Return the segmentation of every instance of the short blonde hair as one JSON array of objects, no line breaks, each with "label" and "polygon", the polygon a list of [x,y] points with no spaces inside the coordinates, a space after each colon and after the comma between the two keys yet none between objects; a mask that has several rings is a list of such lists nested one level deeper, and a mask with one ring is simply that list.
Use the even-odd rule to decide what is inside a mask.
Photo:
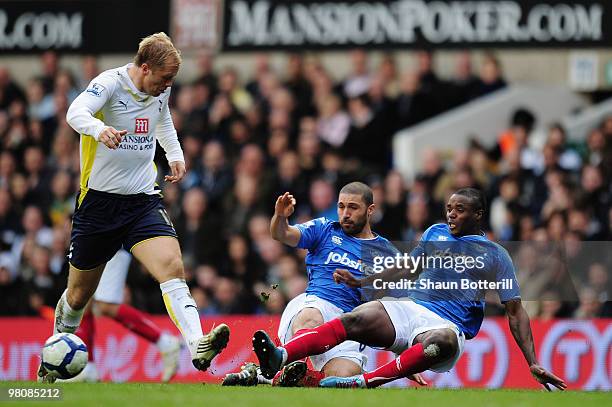
[{"label": "short blonde hair", "polygon": [[159,32],[146,37],[141,40],[138,51],[134,59],[134,63],[136,66],[140,66],[145,63],[149,65],[152,68],[161,68],[168,64],[174,64],[178,66],[181,64],[182,60],[180,52],[173,44],[169,36],[163,32]]}]

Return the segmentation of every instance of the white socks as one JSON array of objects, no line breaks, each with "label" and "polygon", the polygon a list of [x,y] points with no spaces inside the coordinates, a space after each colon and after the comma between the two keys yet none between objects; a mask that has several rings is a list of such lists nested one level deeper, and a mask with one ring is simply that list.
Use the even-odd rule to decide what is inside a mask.
[{"label": "white socks", "polygon": [[54,334],[59,333],[73,333],[78,329],[84,312],[84,308],[80,310],[75,310],[71,308],[67,301],[66,296],[67,290],[65,290],[59,300],[55,309],[54,328]]},{"label": "white socks", "polygon": [[185,280],[176,278],[160,284],[160,288],[162,292],[163,300],[169,315],[177,327],[181,332],[188,345],[192,358],[195,357],[197,342],[203,337],[203,333],[197,308],[195,302],[191,296]]}]

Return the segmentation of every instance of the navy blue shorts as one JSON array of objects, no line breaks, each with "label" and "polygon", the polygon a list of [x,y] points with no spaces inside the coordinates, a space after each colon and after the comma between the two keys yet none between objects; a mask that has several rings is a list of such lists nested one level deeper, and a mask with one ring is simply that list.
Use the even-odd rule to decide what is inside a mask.
[{"label": "navy blue shorts", "polygon": [[90,270],[110,260],[122,246],[129,251],[138,243],[154,237],[165,236],[177,237],[175,230],[162,204],[162,199],[159,194],[151,195],[144,194],[128,195],[121,195],[98,191],[90,189],[80,205],[75,209],[72,223],[71,244],[68,257],[71,265],[80,270]]}]

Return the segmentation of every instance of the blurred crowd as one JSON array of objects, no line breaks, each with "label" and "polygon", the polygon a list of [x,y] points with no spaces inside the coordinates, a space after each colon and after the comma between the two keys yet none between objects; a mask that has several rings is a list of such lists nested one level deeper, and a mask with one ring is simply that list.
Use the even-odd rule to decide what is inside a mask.
[{"label": "blurred crowd", "polygon": [[[344,183],[361,179],[373,188],[378,209],[373,220],[373,229],[391,240],[415,240],[432,223],[444,220],[444,201],[455,188],[471,186],[484,189],[491,204],[486,228],[492,239],[530,241],[514,248],[515,265],[533,318],[612,316],[610,305],[610,250],[605,241],[612,240],[611,180],[612,168],[612,117],[590,131],[583,143],[567,139],[562,125],[551,124],[544,149],[533,149],[528,140],[538,120],[526,109],[517,109],[494,149],[484,148],[476,138],[464,148],[451,151],[427,150],[420,173],[410,182],[392,168],[391,139],[395,132],[506,86],[499,63],[493,55],[485,55],[479,67],[473,67],[470,53],[458,53],[453,77],[441,79],[434,70],[433,55],[426,51],[415,52],[415,65],[401,73],[392,54],[383,55],[376,65],[362,49],[347,53],[353,72],[340,80],[314,56],[288,55],[284,69],[275,71],[265,55],[256,56],[251,77],[241,78],[234,67],[219,69],[212,54],[202,51],[196,59],[198,78],[190,83],[176,83],[172,91],[172,116],[184,150],[188,173],[182,184],[164,184],[161,180],[168,170],[161,147],[156,154],[166,207],[176,227],[182,249],[188,283],[202,315],[234,313],[281,313],[288,301],[306,289],[305,251],[290,249],[269,237],[269,223],[276,197],[288,190],[298,199],[293,223],[324,216],[335,220],[337,191]],[[7,68],[0,67],[0,315],[37,315],[55,305],[66,284],[70,223],[79,182],[79,136],[66,124],[65,113],[70,103],[100,71],[95,56],[84,56],[80,73],[65,70],[56,54],[48,51],[40,57],[41,74],[24,84],[16,84]],[[146,311],[162,314],[164,307],[157,283],[133,261],[126,289],[126,301]],[[603,244],[594,256],[587,253],[591,242]],[[564,256],[560,256],[552,243],[562,243]],[[490,314],[500,312],[491,299]],[[538,249],[533,241],[546,245]]]}]

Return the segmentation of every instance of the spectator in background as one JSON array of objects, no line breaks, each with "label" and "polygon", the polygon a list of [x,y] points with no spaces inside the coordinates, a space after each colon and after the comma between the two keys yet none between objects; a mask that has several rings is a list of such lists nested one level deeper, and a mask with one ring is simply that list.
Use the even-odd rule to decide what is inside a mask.
[{"label": "spectator in background", "polygon": [[56,52],[52,50],[49,50],[42,53],[40,58],[41,70],[40,80],[43,88],[44,95],[53,93],[56,77],[58,73],[59,69],[59,60],[58,56]]},{"label": "spectator in background", "polygon": [[538,319],[544,321],[548,321],[563,316],[563,305],[560,299],[559,294],[554,291],[548,291],[542,294],[542,300],[539,301],[539,311],[537,315]]},{"label": "spectator in background", "polygon": [[483,59],[480,70],[480,77],[475,89],[474,97],[480,97],[496,91],[505,87],[506,87],[506,82],[503,77],[500,64],[497,58],[492,54],[486,54]]},{"label": "spectator in background", "polygon": [[65,224],[56,226],[53,230],[53,238],[52,245],[50,249],[50,258],[49,263],[50,271],[55,275],[68,271],[68,257],[67,259],[70,239],[70,223],[66,222]]},{"label": "spectator in background", "polygon": [[17,101],[21,101],[25,102],[26,98],[24,92],[20,86],[12,79],[9,71],[5,68],[0,66],[0,111],[8,110],[13,103]]},{"label": "spectator in background", "polygon": [[45,157],[43,150],[37,146],[31,146],[26,149],[24,155],[24,168],[26,172],[26,181],[28,188],[28,193],[30,202],[34,202],[42,207],[45,211],[50,203],[49,190],[51,175],[46,168]]},{"label": "spectator in background", "polygon": [[[442,160],[438,151],[432,148],[426,148],[421,152],[422,170],[418,175],[421,181],[424,182],[426,189],[427,196],[433,196],[438,184],[445,174],[445,170],[443,166]],[[456,168],[457,172],[458,171],[464,168]]]},{"label": "spectator in background", "polygon": [[211,96],[215,96],[217,92],[218,83],[218,79],[214,71],[214,54],[208,50],[204,49],[199,51],[198,52],[196,58],[196,73],[197,77],[196,81],[200,81],[206,84],[210,90]]},{"label": "spectator in background", "polygon": [[202,189],[196,187],[189,190],[185,193],[182,204],[183,210],[183,216],[178,219],[175,226],[184,258],[192,264],[218,264],[223,255],[225,247],[223,239],[221,238],[222,220],[208,212],[207,201],[206,195]]},{"label": "spectator in background", "polygon": [[269,56],[265,53],[259,53],[255,55],[255,60],[253,66],[253,75],[248,82],[245,87],[245,88],[255,100],[260,100],[262,97],[260,85],[264,77],[269,77],[269,74],[272,74],[272,70],[270,66],[269,60]]},{"label": "spectator in background", "polygon": [[10,254],[3,252],[0,255],[0,316],[14,316],[23,315],[30,312],[27,305],[27,293],[26,288],[17,272],[16,267]]},{"label": "spectator in background", "polygon": [[579,152],[579,148],[576,144],[568,142],[565,128],[559,123],[553,123],[549,128],[548,132],[547,145],[559,151],[560,154],[558,162],[559,166],[564,170],[571,171],[575,171],[579,170],[582,164],[582,160]]},{"label": "spectator in background", "polygon": [[289,55],[287,59],[285,82],[284,85],[292,94],[296,103],[296,110],[299,117],[301,117],[313,114],[314,109],[313,104],[313,99],[312,88],[305,75],[304,68],[304,60],[302,56],[294,53]]},{"label": "spectator in background", "polygon": [[406,205],[406,190],[402,176],[399,172],[391,170],[387,175],[384,182],[384,198],[382,204],[377,203],[377,211],[380,215],[380,220],[374,223],[373,227],[376,232],[392,241],[401,239],[403,230],[406,223],[405,211]]},{"label": "spectator in background", "polygon": [[609,275],[606,266],[603,262],[594,262],[589,265],[587,276],[587,285],[593,288],[593,289],[597,294],[598,299],[602,302],[607,303],[606,316],[610,316],[609,312],[612,311],[612,309],[609,309],[609,304],[612,300],[612,280]]},{"label": "spectator in background", "polygon": [[402,238],[405,241],[412,242],[420,240],[423,233],[431,223],[430,218],[429,209],[427,203],[424,199],[417,197],[409,199],[406,212],[406,227],[403,231]]},{"label": "spectator in background", "polygon": [[257,179],[247,175],[240,175],[236,177],[232,195],[228,197],[225,203],[225,213],[223,219],[226,233],[231,234],[237,233],[242,234],[246,233],[248,223],[251,217],[256,213],[260,212],[264,209],[258,204],[259,194]]},{"label": "spectator in background", "polygon": [[15,173],[16,169],[15,156],[8,151],[2,151],[0,154],[0,188],[9,188],[11,179]]},{"label": "spectator in background", "polygon": [[351,120],[351,126],[347,137],[342,147],[345,157],[351,159],[359,161],[366,167],[366,171],[381,174],[385,172],[388,168],[390,160],[391,133],[382,117],[376,115],[372,109],[369,98],[366,94],[349,99],[348,104],[348,110]]},{"label": "spectator in background", "polygon": [[176,97],[175,115],[181,115],[182,131],[183,136],[190,136],[202,141],[205,136],[204,131],[206,122],[204,112],[197,110],[194,86],[189,85],[185,85],[180,87]]},{"label": "spectator in background", "polygon": [[298,202],[306,202],[308,191],[308,184],[300,169],[299,156],[293,151],[286,151],[279,158],[274,181],[274,187],[270,196],[271,197],[281,195],[288,191],[292,193]]},{"label": "spectator in background", "polygon": [[0,252],[9,250],[15,239],[20,228],[20,224],[19,220],[20,216],[14,209],[10,192],[5,188],[0,188]]},{"label": "spectator in background", "polygon": [[241,313],[242,305],[240,295],[240,285],[236,280],[225,277],[219,277],[214,288],[214,300],[215,308],[219,314],[224,314]]},{"label": "spectator in background", "polygon": [[321,147],[320,140],[316,133],[316,120],[312,117],[303,117],[300,122],[300,129],[297,144],[297,151],[300,162],[300,166],[305,178],[310,182],[317,176],[320,171],[320,157]]},{"label": "spectator in background", "polygon": [[612,205],[612,197],[610,189],[610,183],[604,183],[604,175],[600,167],[594,166],[589,164],[584,166],[581,173],[581,184],[584,196],[582,198],[583,202],[592,208],[594,217],[598,224],[597,228],[602,229],[607,222],[608,211]]},{"label": "spectator in background", "polygon": [[442,111],[446,107],[448,102],[444,101],[443,83],[442,82],[434,71],[434,53],[428,50],[420,50],[416,52],[418,77],[422,92],[427,95],[433,100],[439,101],[437,104],[439,109],[436,112]]},{"label": "spectator in background", "polygon": [[[212,136],[221,140],[226,144],[229,137],[229,129],[230,125],[234,119],[240,117],[239,113],[233,104],[229,96],[225,92],[217,95],[213,101],[209,114],[208,120],[209,122],[209,129]],[[173,119],[176,128],[176,122],[173,115]],[[177,126],[177,132],[179,129]]]},{"label": "spectator in background", "polygon": [[478,96],[480,82],[478,77],[473,72],[472,61],[471,56],[469,51],[462,51],[456,56],[455,63],[455,70],[451,88],[453,91],[454,101],[453,106],[458,106],[471,100]]},{"label": "spectator in background", "polygon": [[575,311],[573,317],[579,319],[586,319],[602,317],[603,303],[599,299],[598,292],[597,294],[596,290],[589,286],[585,286],[580,290],[579,295],[579,303],[578,307]]},{"label": "spectator in background", "polygon": [[75,159],[78,155],[77,145],[74,132],[67,128],[60,128],[55,132],[51,149],[51,153],[47,159],[46,166],[50,172],[62,171],[66,171],[72,174],[77,174],[79,170],[80,164],[79,160]]},{"label": "spectator in background", "polygon": [[211,316],[218,315],[219,312],[209,296],[206,291],[197,286],[190,289],[192,296],[197,306],[198,310],[200,316]]},{"label": "spectator in background", "polygon": [[361,95],[367,92],[370,86],[371,80],[371,75],[369,71],[369,62],[367,53],[362,49],[355,49],[350,52],[350,55],[352,71],[345,80],[342,87],[343,94],[347,98],[353,98]]},{"label": "spectator in background", "polygon": [[253,98],[239,83],[237,71],[234,68],[228,67],[221,72],[218,83],[219,85],[219,92],[226,95],[233,106],[235,106],[239,112],[244,113],[253,105]]},{"label": "spectator in background", "polygon": [[501,158],[506,156],[515,150],[519,152],[520,156],[520,164],[521,168],[530,170],[537,174],[541,173],[542,167],[542,161],[539,154],[529,147],[529,137],[536,123],[536,119],[532,112],[524,108],[518,108],[513,113],[510,122],[510,128],[499,135],[497,146],[489,153],[492,160],[497,161]]},{"label": "spectator in background", "polygon": [[52,197],[49,208],[48,216],[53,226],[61,226],[69,222],[74,209],[75,195],[73,192],[73,183],[71,175],[65,171],[59,171],[52,177],[51,188],[51,193]]},{"label": "spectator in background", "polygon": [[234,278],[238,279],[244,283],[246,287],[252,287],[255,282],[265,280],[265,270],[261,261],[252,251],[246,238],[238,234],[229,236],[227,248],[228,262],[227,266],[228,268],[225,274]]},{"label": "spectator in background", "polygon": [[384,94],[388,97],[393,99],[399,94],[399,83],[397,63],[392,53],[385,53],[381,58],[377,72],[379,80],[380,80],[384,89]]},{"label": "spectator in background", "polygon": [[28,252],[32,245],[36,245],[48,248],[51,247],[53,240],[53,234],[52,229],[48,227],[44,224],[44,220],[42,212],[39,207],[31,205],[25,208],[22,218],[22,226],[23,233],[17,236],[14,241],[11,250],[17,264],[21,264],[30,260],[27,258]]},{"label": "spectator in background", "polygon": [[98,63],[97,57],[94,55],[86,55],[82,57],[81,66],[81,73],[78,84],[78,89],[82,91],[87,88],[88,84],[97,76],[101,73]]},{"label": "spectator in background", "polygon": [[499,196],[494,198],[490,205],[490,224],[493,231],[500,240],[512,240],[516,234],[516,228],[518,224],[520,214],[524,211],[519,202],[520,192],[520,187],[518,182],[515,178],[507,177],[502,180],[500,184]]},{"label": "spectator in background", "polygon": [[31,272],[24,273],[32,276],[28,283],[30,290],[38,293],[42,298],[45,306],[52,307],[56,304],[56,299],[60,296],[63,291],[66,274],[56,278],[51,272],[50,267],[50,256],[49,249],[41,246],[35,245],[33,249],[32,254],[28,261],[27,267],[32,268]]},{"label": "spectator in background", "polygon": [[370,99],[370,102],[374,115],[379,118],[382,125],[381,132],[386,133],[392,133],[397,129],[396,120],[397,122],[395,101],[390,98],[386,95],[384,79],[379,74],[372,77],[369,90],[367,94]]},{"label": "spectator in background", "polygon": [[420,79],[418,73],[413,70],[408,70],[402,74],[399,87],[399,94],[396,100],[396,114],[398,122],[398,129],[400,129],[414,125],[435,115],[437,110],[436,101],[427,93],[422,91]]},{"label": "spectator in background", "polygon": [[195,178],[194,183],[202,188],[206,194],[210,205],[212,209],[217,209],[221,204],[222,199],[231,188],[233,180],[232,172],[227,164],[223,145],[217,141],[210,141],[203,148],[200,162],[196,165],[193,171]]},{"label": "spectator in background", "polygon": [[351,123],[351,117],[342,109],[340,97],[331,94],[330,97],[320,100],[317,107],[319,112],[319,117],[317,123],[317,133],[321,139],[323,141],[334,147],[341,147],[344,143],[347,137]]},{"label": "spectator in background", "polygon": [[336,206],[336,199],[334,187],[328,181],[321,179],[317,179],[311,183],[309,192],[310,202],[312,209],[312,217],[317,218],[324,217],[328,219],[338,221],[338,218]]},{"label": "spectator in background", "polygon": [[257,184],[257,204],[264,207],[266,202],[270,198],[273,185],[273,176],[271,172],[265,165],[265,159],[263,149],[255,144],[248,144],[243,147],[240,153],[240,158],[235,167],[235,175],[237,178],[241,176],[252,178]]}]

